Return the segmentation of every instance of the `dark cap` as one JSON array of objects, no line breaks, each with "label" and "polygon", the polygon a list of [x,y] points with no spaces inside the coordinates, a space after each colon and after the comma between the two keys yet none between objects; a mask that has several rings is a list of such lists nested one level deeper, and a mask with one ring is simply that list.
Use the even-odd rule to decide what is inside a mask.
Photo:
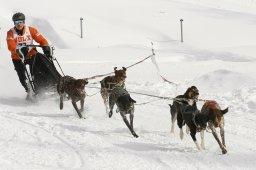
[{"label": "dark cap", "polygon": [[14,21],[21,20],[25,20],[25,15],[23,13],[17,12],[19,13],[15,13],[12,17],[13,22]]}]

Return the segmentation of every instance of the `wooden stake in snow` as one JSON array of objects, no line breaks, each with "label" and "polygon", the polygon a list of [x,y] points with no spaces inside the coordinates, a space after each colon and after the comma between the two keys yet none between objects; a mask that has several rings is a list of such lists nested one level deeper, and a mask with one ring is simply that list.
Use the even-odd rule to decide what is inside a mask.
[{"label": "wooden stake in snow", "polygon": [[80,26],[81,34],[81,38],[83,38],[83,19],[84,18],[80,17]]},{"label": "wooden stake in snow", "polygon": [[183,19],[180,19],[181,32],[181,42],[183,42],[183,24],[182,26]]},{"label": "wooden stake in snow", "polygon": [[[1,36],[0,38],[0,50],[1,48]],[[0,30],[1,32],[1,28],[0,26]]]}]

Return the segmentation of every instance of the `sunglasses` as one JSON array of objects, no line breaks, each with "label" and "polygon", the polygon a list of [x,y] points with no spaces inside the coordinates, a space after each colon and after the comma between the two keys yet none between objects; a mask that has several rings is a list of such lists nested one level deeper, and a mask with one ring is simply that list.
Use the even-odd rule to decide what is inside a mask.
[{"label": "sunglasses", "polygon": [[25,20],[16,20],[18,21],[14,21],[14,25],[23,24],[25,23]]}]

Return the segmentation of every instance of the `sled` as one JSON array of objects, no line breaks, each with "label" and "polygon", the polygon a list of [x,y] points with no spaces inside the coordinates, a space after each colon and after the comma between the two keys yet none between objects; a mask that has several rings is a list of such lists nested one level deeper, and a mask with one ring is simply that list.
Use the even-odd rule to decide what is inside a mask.
[{"label": "sled", "polygon": [[[26,67],[26,61],[23,60],[26,76],[28,80],[30,90],[35,94],[33,95],[44,94],[49,94],[56,93],[57,91],[57,85],[59,80],[62,76],[57,70],[55,66],[54,61],[56,61],[57,63],[61,70],[61,68],[58,62],[56,58],[53,57],[53,53],[54,47],[51,47],[51,53],[50,57],[48,57],[40,53],[37,53],[34,58],[30,61],[28,61],[33,63],[30,63],[29,68]],[[29,45],[27,46],[41,47],[43,46],[35,45]]]},{"label": "sled", "polygon": [[34,91],[36,94],[41,92],[48,91],[56,90],[57,84],[59,80],[61,77],[60,73],[57,70],[51,58],[48,58],[42,55],[37,55],[34,59],[34,63],[32,64],[32,68],[30,68],[30,72],[32,79],[31,83],[32,82],[33,83]]}]

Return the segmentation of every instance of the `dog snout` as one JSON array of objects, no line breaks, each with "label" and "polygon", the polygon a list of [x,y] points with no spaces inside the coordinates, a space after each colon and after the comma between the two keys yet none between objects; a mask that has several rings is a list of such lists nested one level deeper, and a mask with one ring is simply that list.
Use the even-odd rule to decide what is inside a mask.
[{"label": "dog snout", "polygon": [[84,87],[83,86],[80,90],[82,90],[80,91],[84,93],[85,91]]},{"label": "dog snout", "polygon": [[85,85],[87,85],[89,82],[87,78],[85,79],[84,80]]},{"label": "dog snout", "polygon": [[201,130],[206,130],[207,124],[203,124],[201,128],[203,129]]},{"label": "dog snout", "polygon": [[120,78],[123,80],[127,79],[126,78],[126,75],[124,75]]},{"label": "dog snout", "polygon": [[200,95],[195,94],[197,95],[193,95],[192,98],[197,100],[199,96]]}]

